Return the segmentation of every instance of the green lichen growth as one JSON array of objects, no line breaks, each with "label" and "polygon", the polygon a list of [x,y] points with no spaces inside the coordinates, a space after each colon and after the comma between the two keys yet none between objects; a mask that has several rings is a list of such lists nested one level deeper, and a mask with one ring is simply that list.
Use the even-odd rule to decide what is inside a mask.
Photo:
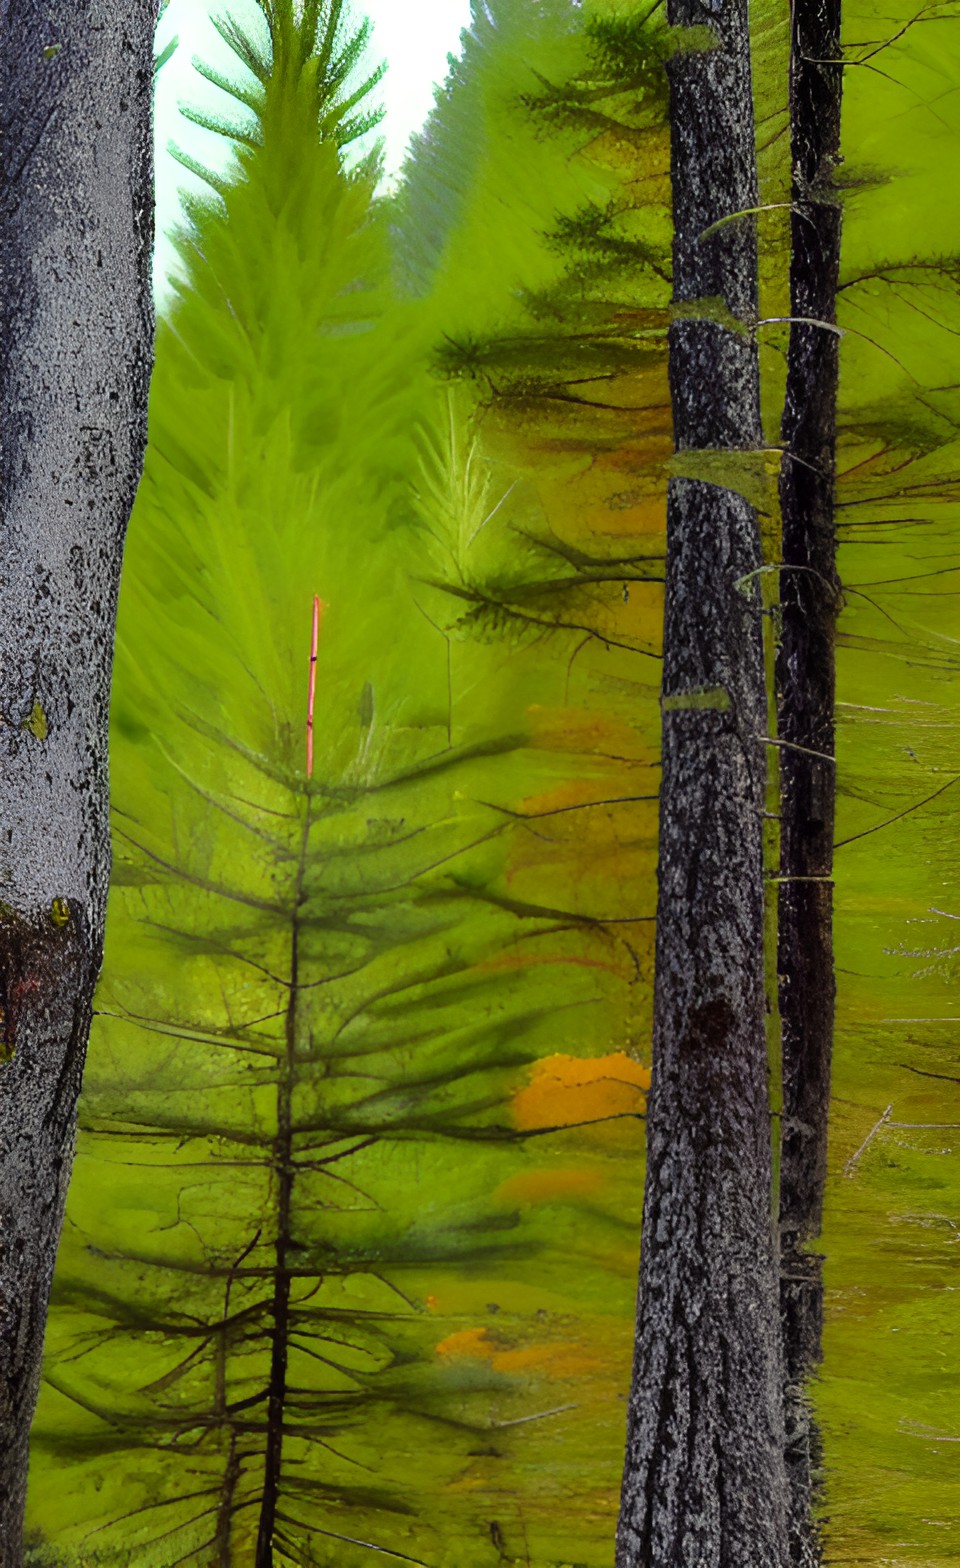
[{"label": "green lichen growth", "polygon": [[729,711],[731,704],[730,696],[726,688],[709,688],[663,696],[661,704],[663,712],[698,710],[710,710],[724,712]]},{"label": "green lichen growth", "polygon": [[53,59],[58,55],[62,48],[62,44],[52,44],[43,48],[43,56],[45,60],[49,61]]},{"label": "green lichen growth", "polygon": [[680,54],[705,53],[716,50],[719,42],[716,31],[709,25],[669,26],[664,30],[666,35],[666,53],[668,58]]},{"label": "green lichen growth", "polygon": [[689,479],[723,488],[743,496],[750,505],[762,513],[773,511],[776,492],[775,486],[781,458],[778,450],[722,450],[689,448],[680,451],[668,460],[666,466],[669,477]]},{"label": "green lichen growth", "polygon": [[672,302],[671,311],[673,320],[709,321],[741,336],[747,336],[751,331],[751,326],[732,311],[722,296],[716,295]]},{"label": "green lichen growth", "polygon": [[53,899],[50,910],[50,920],[55,927],[61,929],[69,923],[71,916],[70,904],[66,898],[57,896]]},{"label": "green lichen growth", "polygon": [[46,740],[48,733],[48,725],[45,711],[39,700],[35,700],[30,715],[21,723],[21,729],[25,730],[41,741]]}]

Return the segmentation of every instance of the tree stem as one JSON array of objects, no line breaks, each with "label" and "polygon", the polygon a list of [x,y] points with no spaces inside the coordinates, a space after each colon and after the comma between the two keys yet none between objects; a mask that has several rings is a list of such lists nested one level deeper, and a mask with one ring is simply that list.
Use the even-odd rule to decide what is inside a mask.
[{"label": "tree stem", "polygon": [[[787,1558],[780,1340],[772,1206],[772,1160],[764,990],[764,882],[762,848],[765,795],[766,700],[759,573],[763,560],[756,512],[741,494],[719,485],[674,477],[668,491],[659,872],[652,1088],[647,1119],[647,1163],[636,1343],[617,1553],[618,1568],[784,1568]],[[675,303],[684,307],[669,330],[675,448],[754,452],[763,445],[755,325],[758,287],[755,212],[758,202],[746,0],[711,10],[693,0],[672,0],[667,19],[675,26],[711,26],[717,37],[715,49],[679,49],[670,62]],[[718,296],[743,328],[715,320]],[[725,698],[711,703],[682,700],[713,691]]]},{"label": "tree stem", "polygon": [[292,1207],[295,1172],[293,1141],[293,1096],[298,1035],[300,912],[310,830],[310,803],[308,798],[303,828],[293,898],[290,941],[290,982],[285,1027],[285,1052],[277,1087],[277,1132],[274,1165],[277,1187],[277,1225],[272,1308],[272,1339],[263,1488],[256,1554],[256,1568],[274,1568],[273,1546],[277,1507],[281,1489],[283,1436],[287,1383],[291,1278],[288,1258],[294,1240],[292,1232]]},{"label": "tree stem", "polygon": [[826,1171],[827,1128],[834,1015],[833,910],[835,628],[839,597],[835,547],[834,486],[839,337],[812,323],[835,323],[840,261],[841,209],[830,188],[840,153],[840,119],[843,70],[840,53],[840,0],[793,0],[790,71],[792,180],[791,316],[780,486],[785,571],[781,573],[782,635],[776,666],[778,733],[786,743],[781,759],[781,882],[778,927],[778,970],[783,1062],[783,1112],[780,1167],[781,1300],[784,1340],[788,1468],[791,1490],[791,1551],[795,1564],[816,1563],[820,1552],[810,1512],[818,1443],[806,1399],[805,1378],[821,1358],[822,1258],[803,1249],[820,1231]]},{"label": "tree stem", "polygon": [[142,468],[153,330],[150,272],[153,220],[151,113],[155,0],[134,0],[121,7],[103,0],[0,0],[0,824],[0,1455],[0,1566],[20,1568],[30,1426],[39,1388],[47,1308],[73,1154],[77,1105],[102,946],[110,864],[107,744],[114,627],[124,536]]}]

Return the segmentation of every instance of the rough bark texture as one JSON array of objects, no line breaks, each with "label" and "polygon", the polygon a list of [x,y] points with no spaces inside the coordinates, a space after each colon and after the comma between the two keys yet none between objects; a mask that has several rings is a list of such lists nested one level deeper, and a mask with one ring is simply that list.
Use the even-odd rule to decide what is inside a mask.
[{"label": "rough bark texture", "polygon": [[[783,1057],[783,1113],[780,1179],[781,1285],[786,1385],[787,1452],[791,1489],[791,1542],[795,1563],[817,1562],[819,1548],[810,1520],[811,1484],[817,1445],[803,1382],[821,1357],[822,1257],[803,1249],[820,1231],[824,1189],[835,988],[832,933],[835,779],[834,754],[835,624],[839,595],[835,558],[834,475],[839,339],[826,328],[797,319],[791,326],[786,400],[782,431],[785,452],[780,483],[785,568],[781,573],[782,637],[776,667],[779,736],[790,744],[782,750],[781,851],[778,947],[779,1000]],[[793,316],[834,323],[840,260],[841,210],[830,186],[840,155],[840,0],[795,0],[792,13],[791,65],[792,217],[791,308]]]},{"label": "rough bark texture", "polygon": [[76,1102],[101,951],[109,869],[107,726],[114,619],[124,533],[142,466],[152,331],[149,267],[152,241],[151,138],[152,46],[157,0],[0,0],[0,759],[0,1455],[0,1566],[19,1566],[29,1430],[39,1383],[45,1318],[74,1140]]},{"label": "rough bark texture", "polygon": [[[764,1009],[762,820],[764,807],[766,704],[759,587],[742,579],[762,564],[756,514],[739,494],[698,480],[676,478],[669,484],[659,884],[652,1090],[648,1107],[647,1156],[637,1333],[617,1555],[618,1568],[782,1568],[787,1558],[780,1340],[771,1183],[771,1139]],[[670,22],[714,27],[717,49],[676,54],[670,66],[676,317],[669,341],[676,448],[754,449],[762,445],[756,344],[757,260],[753,218],[738,219],[701,238],[716,220],[757,204],[746,0],[723,0],[712,10],[691,0],[671,0]],[[724,324],[720,303],[748,329]]]}]

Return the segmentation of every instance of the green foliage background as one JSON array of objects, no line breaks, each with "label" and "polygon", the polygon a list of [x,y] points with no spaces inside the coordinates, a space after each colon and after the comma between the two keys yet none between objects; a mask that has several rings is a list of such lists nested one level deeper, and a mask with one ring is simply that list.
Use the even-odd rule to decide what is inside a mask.
[{"label": "green foliage background", "polygon": [[[376,198],[374,165],[347,166],[342,150],[363,126],[353,36],[332,8],[277,0],[257,39],[235,32],[238,170],[190,214],[179,244],[188,276],[159,327],[146,472],[131,527],[117,655],[112,759],[116,863],[108,943],[34,1441],[30,1564],[251,1564],[268,1506],[277,1564],[611,1565],[635,1290],[652,973],[663,507],[671,450],[665,335],[669,319],[669,161],[663,62],[672,43],[658,11],[623,0],[583,10],[562,0],[481,5],[393,202]],[[839,521],[845,597],[839,655],[838,1037],[827,1228],[827,1357],[817,1397],[824,1432],[828,1561],[946,1566],[960,1548],[955,1464],[957,1361],[950,1290],[957,1285],[956,851],[957,341],[960,221],[943,198],[942,167],[960,144],[955,6],[915,13],[861,0],[847,7]],[[753,20],[761,149],[763,316],[785,315],[785,10],[764,0]],[[771,564],[785,328],[761,324],[768,444],[736,477],[764,505]],[[303,749],[313,595],[322,597],[313,778]]]}]

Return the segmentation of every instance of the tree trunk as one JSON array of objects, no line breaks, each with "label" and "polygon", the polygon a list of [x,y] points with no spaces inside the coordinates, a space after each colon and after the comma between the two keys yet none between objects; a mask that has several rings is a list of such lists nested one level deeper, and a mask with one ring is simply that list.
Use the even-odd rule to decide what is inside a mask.
[{"label": "tree trunk", "polygon": [[[772,1206],[771,1141],[764,995],[762,834],[765,782],[766,701],[759,583],[761,551],[756,513],[739,493],[696,478],[674,478],[669,485],[658,913],[652,1090],[648,1107],[647,1156],[637,1333],[617,1554],[618,1568],[780,1568],[787,1560],[780,1340]],[[693,0],[670,0],[670,23],[713,27],[719,46],[709,51],[678,50],[670,63],[675,317],[670,334],[670,370],[676,450],[755,450],[762,445],[756,341],[757,257],[754,219],[745,216],[703,236],[717,220],[758,205],[746,0],[708,11]]]},{"label": "tree trunk", "polygon": [[110,862],[107,785],[108,706],[115,610],[124,534],[144,458],[152,331],[150,280],[153,214],[151,134],[152,50],[157,0],[45,0],[0,0],[0,550],[0,825],[0,1447],[0,1566],[19,1568],[29,1429],[38,1389],[46,1311],[72,1155],[76,1105],[101,949]]},{"label": "tree trunk", "polygon": [[840,260],[841,208],[830,187],[839,158],[842,69],[840,61],[840,0],[795,0],[792,10],[791,75],[792,220],[791,307],[791,324],[786,398],[782,434],[785,451],[780,480],[784,563],[780,587],[782,630],[776,668],[779,737],[783,739],[778,964],[783,1063],[783,1112],[780,1178],[781,1300],[784,1334],[788,1473],[790,1478],[792,1555],[796,1563],[816,1563],[819,1555],[809,1509],[818,1440],[810,1418],[803,1380],[821,1357],[822,1258],[803,1247],[820,1232],[824,1189],[835,989],[832,932],[835,777],[834,755],[835,623],[840,593],[835,560],[834,481],[839,338],[818,322],[835,323]]}]

